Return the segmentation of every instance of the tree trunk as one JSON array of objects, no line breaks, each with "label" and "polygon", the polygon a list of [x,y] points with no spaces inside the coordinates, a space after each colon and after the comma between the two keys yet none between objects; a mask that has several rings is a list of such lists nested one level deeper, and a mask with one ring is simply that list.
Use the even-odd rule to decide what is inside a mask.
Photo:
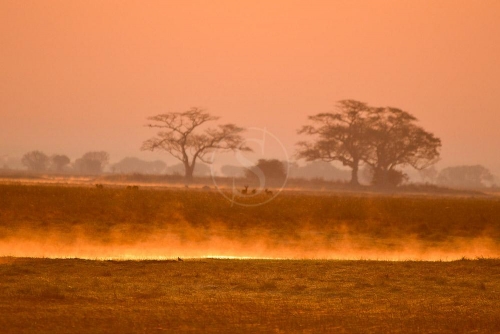
[{"label": "tree trunk", "polygon": [[351,179],[350,184],[353,186],[359,186],[358,174],[359,168],[359,161],[354,160],[352,167]]},{"label": "tree trunk", "polygon": [[387,187],[388,185],[388,170],[386,169],[382,169],[381,171],[381,175],[380,186],[383,187]]},{"label": "tree trunk", "polygon": [[377,187],[384,188],[388,186],[388,168],[376,167],[374,173],[372,184]]},{"label": "tree trunk", "polygon": [[186,182],[190,183],[191,182],[193,178],[194,164],[191,167],[188,162],[184,162],[185,172],[185,178]]}]

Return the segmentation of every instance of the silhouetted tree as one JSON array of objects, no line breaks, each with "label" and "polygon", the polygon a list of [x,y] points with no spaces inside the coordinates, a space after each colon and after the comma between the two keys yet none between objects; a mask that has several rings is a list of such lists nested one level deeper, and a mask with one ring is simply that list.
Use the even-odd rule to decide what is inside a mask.
[{"label": "silhouetted tree", "polygon": [[361,162],[370,165],[372,176],[372,180],[375,185],[396,185],[404,181],[407,176],[396,168],[410,166],[418,170],[429,167],[438,160],[441,141],[433,135],[415,124],[416,118],[408,113],[397,108],[372,108],[361,102],[352,100],[341,100],[337,106],[337,113],[325,113],[308,117],[313,124],[302,127],[298,132],[314,136],[314,140],[310,142],[299,142],[298,157],[310,160],[339,161],[352,169],[351,184],[358,185],[358,172]]},{"label": "silhouetted tree", "polygon": [[104,167],[108,164],[109,160],[109,154],[104,151],[91,151],[93,152],[88,152],[84,154],[81,158],[77,159],[74,164],[75,169],[82,174],[98,174],[102,173]]},{"label": "silhouetted tree", "polygon": [[50,159],[54,170],[58,172],[62,172],[65,166],[67,166],[70,162],[70,158],[65,155],[52,155]]},{"label": "silhouetted tree", "polygon": [[401,167],[410,166],[418,170],[424,169],[429,167],[437,162],[439,157],[439,150],[441,143],[440,139],[415,124],[416,118],[409,113],[396,108],[377,108],[370,124],[370,129],[367,134],[370,144],[370,149],[367,156],[364,160],[372,169],[373,173],[373,184],[381,186],[392,185],[396,185],[402,182],[405,178],[405,174],[396,168]]},{"label": "silhouetted tree", "polygon": [[308,161],[321,160],[329,162],[334,161],[339,161],[345,166],[352,168],[351,179],[351,185],[359,185],[358,172],[361,162],[366,159],[371,149],[367,133],[372,121],[372,109],[363,102],[352,100],[342,100],[337,103],[337,112],[333,113],[322,113],[308,117],[312,124],[304,126],[297,132],[300,134],[305,134],[313,136],[313,140],[309,142],[303,141],[297,143],[298,147],[297,156]]},{"label": "silhouetted tree", "polygon": [[282,184],[286,179],[287,175],[287,169],[282,161],[275,159],[259,159],[255,166],[245,171],[246,177],[251,180],[259,180],[261,185],[262,186],[271,184],[278,183]]},{"label": "silhouetted tree", "polygon": [[184,112],[173,112],[154,116],[147,118],[154,123],[146,125],[152,128],[157,128],[161,129],[157,134],[157,136],[145,141],[142,146],[141,150],[164,150],[183,163],[185,171],[185,177],[187,181],[191,181],[196,163],[198,159],[205,163],[212,163],[207,159],[209,154],[216,150],[226,151],[235,150],[241,150],[248,151],[251,149],[244,145],[244,140],[241,134],[244,129],[233,124],[228,124],[220,125],[215,128],[208,128],[203,131],[195,132],[205,123],[218,120],[220,118],[211,115],[202,109],[196,108],[192,108]]},{"label": "silhouetted tree", "polygon": [[37,150],[26,153],[22,158],[22,164],[28,168],[28,170],[35,171],[45,171],[47,168],[49,164],[50,160],[48,156],[44,153],[40,151]]},{"label": "silhouetted tree", "polygon": [[472,166],[456,166],[443,169],[438,176],[437,181],[438,185],[461,188],[481,188],[490,185],[494,182],[494,177],[487,168],[481,165],[474,165]]}]

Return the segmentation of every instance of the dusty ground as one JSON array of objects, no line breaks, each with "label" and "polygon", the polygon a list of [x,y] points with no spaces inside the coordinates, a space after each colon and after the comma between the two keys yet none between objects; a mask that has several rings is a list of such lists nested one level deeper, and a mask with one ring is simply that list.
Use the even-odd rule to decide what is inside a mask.
[{"label": "dusty ground", "polygon": [[99,261],[67,259],[0,258],[0,327],[3,333],[157,333],[167,332],[238,333],[245,332],[268,333],[499,333],[500,327],[500,260],[466,260],[450,262],[387,262],[363,261],[217,260],[213,259],[176,261]]}]

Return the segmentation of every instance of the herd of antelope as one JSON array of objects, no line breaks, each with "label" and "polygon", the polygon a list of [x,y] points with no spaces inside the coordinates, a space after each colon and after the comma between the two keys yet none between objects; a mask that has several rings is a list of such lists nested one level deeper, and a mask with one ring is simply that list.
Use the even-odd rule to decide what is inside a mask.
[{"label": "herd of antelope", "polygon": [[[245,195],[249,194],[248,187],[250,186],[246,185],[245,185],[243,190],[241,190],[241,194],[244,195]],[[264,190],[267,195],[271,195],[274,193],[266,188],[265,190]],[[250,194],[256,194],[258,190],[254,189],[252,190],[251,190]]]}]

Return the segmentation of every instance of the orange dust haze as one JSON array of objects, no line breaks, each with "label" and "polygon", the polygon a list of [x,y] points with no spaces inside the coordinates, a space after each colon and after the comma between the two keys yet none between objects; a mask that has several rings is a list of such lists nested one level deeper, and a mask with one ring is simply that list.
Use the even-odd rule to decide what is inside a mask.
[{"label": "orange dust haze", "polygon": [[238,258],[289,259],[312,259],[389,260],[393,261],[406,260],[449,261],[464,258],[498,258],[500,251],[499,243],[486,235],[472,238],[450,238],[443,242],[433,243],[412,236],[401,238],[380,238],[361,236],[349,232],[347,227],[333,239],[320,232],[304,226],[292,235],[275,236],[270,230],[250,229],[241,236],[219,224],[212,224],[208,227],[194,227],[187,223],[169,227],[155,228],[146,233],[140,231],[137,225],[124,225],[111,228],[104,236],[95,231],[87,231],[77,226],[63,231],[59,230],[42,231],[38,228],[25,228],[14,231],[0,240],[0,257],[12,256],[17,257],[77,258],[94,259],[155,259],[219,257]]}]

